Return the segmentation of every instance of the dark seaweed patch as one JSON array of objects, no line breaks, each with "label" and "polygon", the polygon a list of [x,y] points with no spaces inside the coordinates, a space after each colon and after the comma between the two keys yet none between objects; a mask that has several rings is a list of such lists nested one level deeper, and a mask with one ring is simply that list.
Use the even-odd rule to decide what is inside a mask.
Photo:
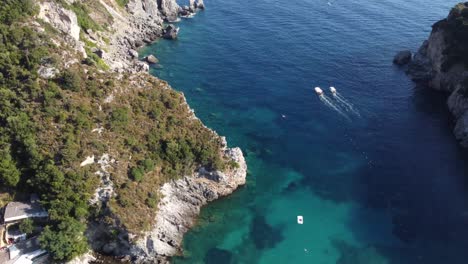
[{"label": "dark seaweed patch", "polygon": [[284,239],[282,235],[280,230],[269,225],[266,221],[265,217],[257,215],[253,220],[250,234],[253,239],[256,248],[260,250],[268,248],[272,248],[278,243]]},{"label": "dark seaweed patch", "polygon": [[204,263],[207,264],[217,264],[221,263],[226,264],[233,263],[233,256],[231,252],[223,249],[215,248],[211,248],[206,254],[204,258]]}]

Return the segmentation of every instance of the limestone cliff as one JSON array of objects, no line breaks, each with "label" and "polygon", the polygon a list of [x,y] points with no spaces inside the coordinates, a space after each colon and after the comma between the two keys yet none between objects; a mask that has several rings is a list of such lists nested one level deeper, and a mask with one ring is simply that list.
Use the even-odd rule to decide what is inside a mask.
[{"label": "limestone cliff", "polygon": [[172,256],[180,254],[182,250],[182,242],[183,236],[195,223],[196,218],[200,212],[201,207],[214,200],[230,194],[240,186],[245,184],[247,168],[242,152],[238,147],[233,149],[225,149],[225,154],[231,159],[237,162],[239,167],[229,171],[224,172],[218,171],[210,172],[202,168],[194,175],[173,182],[167,183],[162,187],[162,193],[164,197],[159,205],[159,212],[157,216],[156,224],[151,231],[145,234],[145,236],[138,240],[133,254],[139,256],[138,261],[142,262],[155,259],[159,259],[163,256]]},{"label": "limestone cliff", "polygon": [[[219,144],[219,155],[229,164],[220,170],[200,166],[193,171],[178,175],[177,179],[155,181],[159,189],[145,191],[158,194],[147,198],[159,197],[153,221],[137,222],[152,225],[143,229],[138,230],[139,225],[130,228],[125,218],[112,208],[119,206],[128,206],[129,201],[123,200],[120,188],[128,191],[131,186],[141,183],[130,182],[127,170],[141,153],[141,149],[130,149],[126,154],[119,153],[114,145],[107,146],[107,153],[86,156],[80,166],[96,166],[97,170],[94,174],[99,177],[98,188],[89,202],[99,211],[99,215],[88,224],[87,236],[93,250],[112,256],[126,256],[130,261],[142,263],[166,262],[168,257],[180,254],[183,236],[194,224],[202,206],[220,197],[228,195],[244,184],[247,172],[247,166],[241,150],[237,148],[228,148],[225,140],[212,131],[205,127],[200,128],[197,124],[201,123],[194,115],[184,99],[179,102],[179,98],[166,83],[148,74],[149,65],[139,60],[137,49],[161,37],[164,31],[163,21],[175,21],[182,10],[174,0],[131,0],[123,7],[113,0],[85,1],[68,1],[64,5],[53,0],[38,1],[40,12],[37,18],[51,26],[61,34],[52,36],[51,41],[60,45],[69,45],[76,53],[69,52],[66,48],[60,55],[65,62],[65,67],[81,67],[81,63],[91,64],[90,60],[99,67],[96,74],[91,68],[86,68],[85,73],[90,80],[98,80],[109,85],[115,83],[115,90],[106,92],[105,98],[96,105],[96,112],[103,112],[109,108],[121,108],[123,103],[131,105],[133,99],[143,100],[142,92],[154,89],[165,91],[154,98],[162,98],[172,96],[175,103],[164,102],[169,105],[167,111],[177,108],[187,125],[203,131],[204,135],[208,134],[212,145]],[[111,141],[120,135],[113,134],[104,126],[96,124],[97,128],[90,131],[96,137]],[[142,116],[143,123],[133,119],[141,134],[152,129],[151,121]],[[87,263],[94,259],[93,251],[81,257],[74,259],[72,263]],[[203,1],[191,2],[189,9],[194,12],[205,7]],[[84,25],[79,23],[86,19],[97,20],[106,27]],[[147,205],[153,203],[154,199],[139,204],[137,210],[150,210]],[[85,18],[76,16],[74,9],[89,11]],[[146,173],[152,175],[159,175],[165,168],[158,168]],[[44,31],[43,27],[38,25],[38,31]],[[94,6],[84,9],[90,2]],[[124,144],[131,144],[127,138]],[[139,186],[134,190],[138,191],[143,187]],[[140,102],[139,106],[145,105],[145,102]],[[141,138],[149,138],[148,134]],[[146,157],[139,157],[140,161]],[[162,115],[159,111],[156,115]]]},{"label": "limestone cliff", "polygon": [[433,89],[450,93],[448,100],[448,106],[455,119],[456,123],[454,129],[454,133],[456,137],[464,147],[468,147],[468,39],[468,3],[460,3],[451,10],[448,17],[434,24],[429,39],[425,41],[408,65],[407,72],[413,80],[429,87]]}]

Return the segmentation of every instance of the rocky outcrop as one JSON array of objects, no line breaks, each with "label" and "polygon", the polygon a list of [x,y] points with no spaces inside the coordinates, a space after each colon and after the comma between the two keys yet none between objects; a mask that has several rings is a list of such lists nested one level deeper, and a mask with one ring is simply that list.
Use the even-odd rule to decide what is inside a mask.
[{"label": "rocky outcrop", "polygon": [[409,64],[406,71],[411,78],[415,81],[433,89],[450,93],[447,103],[449,108],[455,119],[454,133],[457,139],[464,147],[468,147],[468,40],[466,37],[468,34],[468,2],[456,5],[450,12],[447,18],[440,21],[434,24],[429,39],[425,41],[412,60]]},{"label": "rocky outcrop", "polygon": [[149,261],[153,259],[160,259],[167,256],[173,256],[181,253],[183,235],[193,226],[202,206],[209,202],[230,194],[237,189],[239,185],[244,185],[246,180],[247,166],[241,150],[237,148],[225,149],[225,154],[227,158],[235,161],[239,166],[229,171],[225,172],[218,171],[210,172],[202,168],[194,176],[187,176],[179,180],[164,184],[160,193],[164,196],[158,205],[159,210],[156,219],[156,226],[141,239],[137,243],[137,247],[134,249],[135,255],[140,256],[140,262]]},{"label": "rocky outcrop", "polygon": [[195,4],[195,0],[189,0],[189,4],[188,8],[189,6],[189,11],[191,12],[195,12],[195,11],[197,7],[196,2]]},{"label": "rocky outcrop", "polygon": [[168,39],[177,39],[178,28],[174,26],[164,31],[163,21],[173,22],[178,20],[178,16],[190,17],[194,15],[197,9],[204,9],[204,5],[202,0],[192,1],[186,11],[180,7],[175,0],[130,0],[126,6],[128,13],[122,13],[118,7],[114,5],[110,5],[108,1],[100,0],[101,3],[113,17],[114,21],[112,27],[115,31],[109,36],[110,40],[109,51],[103,59],[109,65],[112,70],[119,72],[131,72],[146,71],[150,68],[142,62],[137,60],[132,60],[134,57],[129,50],[135,50],[146,43],[150,43],[160,37]]},{"label": "rocky outcrop", "polygon": [[64,8],[59,4],[54,1],[44,1],[39,4],[40,11],[37,17],[47,23],[51,24],[54,28],[64,34],[68,41],[75,49],[81,53],[83,57],[86,57],[86,53],[84,49],[84,45],[79,39],[81,30],[79,26],[76,14],[73,12]]},{"label": "rocky outcrop", "polygon": [[173,22],[177,20],[177,17],[180,10],[180,6],[177,4],[176,0],[157,0],[158,7],[161,13],[166,21]]},{"label": "rocky outcrop", "polygon": [[129,13],[133,14],[134,15],[148,15],[154,17],[159,17],[159,9],[157,1],[153,0],[130,0],[128,4],[127,5]]},{"label": "rocky outcrop", "polygon": [[41,78],[46,79],[50,79],[54,78],[60,73],[59,70],[54,67],[50,66],[40,66],[40,67],[38,70],[38,74]]},{"label": "rocky outcrop", "polygon": [[92,254],[92,252],[89,252],[81,256],[79,256],[68,262],[67,264],[84,264],[93,263],[96,259]]},{"label": "rocky outcrop", "polygon": [[80,36],[80,28],[78,24],[77,17],[75,13],[69,10],[63,8],[61,5],[54,2],[44,2],[40,4],[40,11],[38,17],[46,22],[51,24],[54,28],[69,36],[76,41],[78,41]]},{"label": "rocky outcrop", "polygon": [[412,58],[412,54],[411,51],[407,50],[405,51],[400,51],[399,54],[398,52],[394,58],[393,63],[402,66],[400,65],[405,65],[409,63],[410,62]]},{"label": "rocky outcrop", "polygon": [[148,55],[150,56],[146,56],[145,59],[148,63],[153,64],[155,64],[159,62],[157,58],[153,55]]},{"label": "rocky outcrop", "polygon": [[427,53],[428,41],[425,41],[418,51],[414,56],[411,62],[405,72],[416,82],[423,83],[428,83],[431,78],[432,74],[432,67],[428,57],[427,58]]},{"label": "rocky outcrop", "polygon": [[204,1],[202,0],[198,0],[196,3],[196,7],[200,9],[205,9]]},{"label": "rocky outcrop", "polygon": [[179,30],[179,28],[174,25],[168,25],[164,30],[163,38],[168,39],[169,39],[173,40],[177,38]]},{"label": "rocky outcrop", "polygon": [[108,51],[103,58],[113,71],[120,72],[126,72],[135,73],[141,71],[147,71],[149,68],[147,64],[138,60],[134,60],[136,53],[133,51],[140,47],[146,42],[152,42],[162,35],[163,23],[163,19],[155,0],[130,0],[127,6],[127,12],[123,12],[116,6],[109,5],[106,1],[101,0],[101,3],[112,16],[114,21],[112,25],[113,31],[108,37],[110,40],[109,46],[105,43],[101,43],[101,45],[107,46]]}]

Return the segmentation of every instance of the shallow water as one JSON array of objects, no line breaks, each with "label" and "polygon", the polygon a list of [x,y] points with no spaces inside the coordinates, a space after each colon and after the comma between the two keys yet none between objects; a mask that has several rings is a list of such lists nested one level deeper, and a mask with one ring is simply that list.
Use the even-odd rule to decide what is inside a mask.
[{"label": "shallow water", "polygon": [[[313,263],[321,264],[440,263],[465,264],[468,257],[468,202],[466,154],[458,147],[451,133],[451,121],[445,105],[445,95],[417,87],[391,63],[394,54],[401,49],[416,50],[429,33],[433,23],[445,16],[456,1],[389,0],[375,1],[278,0],[236,1],[206,0],[207,10],[190,19],[184,19],[178,24],[181,29],[178,41],[161,41],[145,49],[142,53],[153,53],[160,59],[160,66],[152,67],[151,72],[185,94],[191,106],[204,123],[227,137],[231,146],[241,146],[247,158],[249,167],[248,184],[228,198],[215,202],[204,208],[197,226],[187,234],[184,243],[185,255],[175,259],[175,263]],[[355,108],[355,112],[338,103],[328,91],[328,86],[335,86],[342,97]],[[314,92],[314,86],[321,86],[331,103],[341,111],[347,118],[321,101]],[[304,216],[304,225],[298,225],[296,219],[298,215]]]}]

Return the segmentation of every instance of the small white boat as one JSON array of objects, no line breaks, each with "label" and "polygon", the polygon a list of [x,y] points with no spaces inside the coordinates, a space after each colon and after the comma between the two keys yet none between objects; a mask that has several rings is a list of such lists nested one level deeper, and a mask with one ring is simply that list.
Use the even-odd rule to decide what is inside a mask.
[{"label": "small white boat", "polygon": [[335,95],[337,92],[336,88],[332,86],[331,88],[330,86],[330,92]]},{"label": "small white boat", "polygon": [[315,87],[315,91],[317,95],[323,95],[323,92],[321,88],[319,87]]},{"label": "small white boat", "polygon": [[303,216],[297,216],[297,220],[298,224],[301,224],[302,226],[303,222]]}]

